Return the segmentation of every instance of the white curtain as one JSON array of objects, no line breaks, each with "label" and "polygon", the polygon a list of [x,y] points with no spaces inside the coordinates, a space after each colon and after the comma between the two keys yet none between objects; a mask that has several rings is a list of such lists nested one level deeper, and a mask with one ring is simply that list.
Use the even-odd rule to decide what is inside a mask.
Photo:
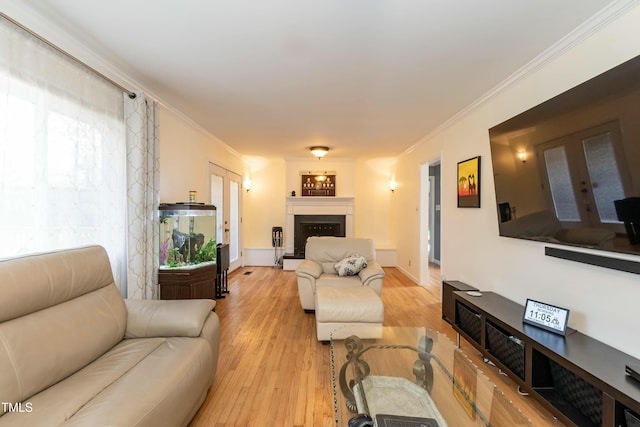
[{"label": "white curtain", "polygon": [[157,104],[140,93],[133,101],[125,94],[125,113],[127,129],[127,181],[128,243],[127,297],[138,299],[158,299],[157,283],[159,236],[157,217],[157,212],[159,201],[159,149],[157,115]]},{"label": "white curtain", "polygon": [[76,63],[0,18],[0,242],[0,257],[93,244],[99,244],[105,247],[110,257],[116,281],[122,287],[126,276],[126,147],[124,143],[125,130],[122,92]]}]

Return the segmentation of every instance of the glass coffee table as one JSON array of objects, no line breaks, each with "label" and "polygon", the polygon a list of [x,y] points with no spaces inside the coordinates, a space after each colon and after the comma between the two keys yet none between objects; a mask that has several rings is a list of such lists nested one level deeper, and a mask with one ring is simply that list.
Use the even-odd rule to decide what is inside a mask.
[{"label": "glass coffee table", "polygon": [[336,425],[347,426],[350,419],[358,414],[368,414],[376,423],[377,427],[399,427],[412,426],[441,427],[486,426],[501,427],[532,426],[531,421],[521,413],[503,393],[486,377],[446,335],[421,327],[344,327],[333,332],[331,342],[331,355]]}]

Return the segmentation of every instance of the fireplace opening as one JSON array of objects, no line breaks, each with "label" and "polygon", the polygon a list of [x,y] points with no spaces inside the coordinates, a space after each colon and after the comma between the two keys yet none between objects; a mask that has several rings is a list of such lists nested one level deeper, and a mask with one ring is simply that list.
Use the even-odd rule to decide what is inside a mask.
[{"label": "fireplace opening", "polygon": [[328,236],[345,237],[346,226],[345,219],[345,215],[294,215],[294,255],[300,257],[304,257],[305,251],[305,247],[307,239],[312,236]]}]

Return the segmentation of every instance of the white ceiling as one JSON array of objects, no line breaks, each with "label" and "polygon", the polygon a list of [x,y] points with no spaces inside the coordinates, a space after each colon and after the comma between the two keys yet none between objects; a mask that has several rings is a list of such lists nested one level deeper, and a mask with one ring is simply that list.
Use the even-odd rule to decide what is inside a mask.
[{"label": "white ceiling", "polygon": [[156,95],[242,154],[293,158],[310,156],[306,148],[313,144],[328,145],[331,158],[368,158],[397,156],[605,7],[612,0],[479,0],[88,0],[20,0],[52,21],[64,26],[69,33]]}]

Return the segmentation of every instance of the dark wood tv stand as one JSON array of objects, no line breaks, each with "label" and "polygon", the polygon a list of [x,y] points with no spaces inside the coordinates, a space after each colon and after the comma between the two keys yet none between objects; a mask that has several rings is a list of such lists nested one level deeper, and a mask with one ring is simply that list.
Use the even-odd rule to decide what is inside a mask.
[{"label": "dark wood tv stand", "polygon": [[640,365],[640,360],[577,331],[568,329],[565,337],[522,323],[524,307],[496,293],[483,291],[480,297],[468,295],[465,290],[452,291],[453,298],[448,300],[449,306],[445,308],[443,299],[443,313],[455,313],[452,325],[457,332],[508,375],[525,391],[538,400],[563,423],[584,427],[626,427],[625,410],[638,418],[640,412],[640,382],[634,380],[625,374],[625,365]]}]

